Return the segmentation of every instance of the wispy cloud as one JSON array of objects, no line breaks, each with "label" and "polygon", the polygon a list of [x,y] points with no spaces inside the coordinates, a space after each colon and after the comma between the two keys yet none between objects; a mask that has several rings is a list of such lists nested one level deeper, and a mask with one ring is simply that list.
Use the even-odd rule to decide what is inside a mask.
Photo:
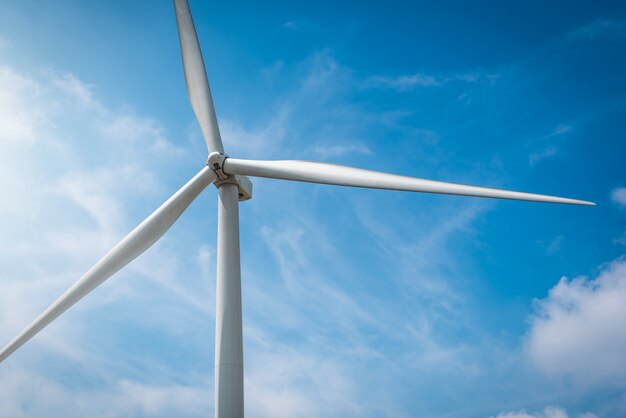
[{"label": "wispy cloud", "polygon": [[547,255],[553,255],[557,253],[561,250],[563,244],[564,238],[562,235],[559,235],[548,241],[538,241],[538,245],[545,250]]},{"label": "wispy cloud", "polygon": [[[490,418],[567,418],[571,416],[563,409],[558,407],[549,406],[545,408],[542,412],[532,413],[527,413],[524,409],[516,412],[504,412],[499,414],[495,417]],[[591,413],[581,413],[570,417],[573,418],[598,418],[595,414]]]},{"label": "wispy cloud", "polygon": [[335,356],[322,354],[308,349],[297,349],[278,343],[264,350],[255,350],[249,363],[251,367],[246,374],[246,384],[250,394],[247,400],[247,409],[253,417],[297,417],[310,418],[322,416],[364,416],[369,407],[360,403],[353,377],[344,363],[337,360]]},{"label": "wispy cloud", "polygon": [[626,21],[604,20],[596,20],[578,29],[571,33],[570,38],[588,40],[592,40],[604,37],[619,37],[621,38],[626,37]]},{"label": "wispy cloud", "polygon": [[572,130],[572,126],[565,124],[558,124],[550,133],[543,137],[544,138],[550,138],[556,136],[562,135],[571,131]]},{"label": "wispy cloud", "polygon": [[346,154],[363,154],[368,155],[372,154],[372,152],[367,145],[360,143],[342,143],[330,145],[319,144],[314,147],[314,152],[321,157],[324,158],[340,156]]},{"label": "wispy cloud", "polygon": [[291,110],[289,106],[284,106],[277,110],[275,116],[266,123],[260,126],[249,128],[243,126],[235,121],[227,119],[222,122],[221,127],[222,134],[224,138],[228,138],[230,149],[237,153],[238,156],[246,157],[257,156],[255,157],[263,156],[267,157],[272,155],[284,143],[286,132],[288,128],[291,114]]},{"label": "wispy cloud", "polygon": [[[558,148],[554,140],[555,138],[560,137],[569,133],[572,131],[572,126],[565,124],[559,124],[547,134],[532,142],[542,144],[542,148],[536,150],[530,153],[529,158],[529,164],[532,166],[557,154],[558,152]],[[551,143],[545,146],[545,142],[553,142]]]},{"label": "wispy cloud", "polygon": [[[126,380],[120,380],[106,390],[92,389],[77,391],[44,376],[12,368],[4,368],[0,398],[3,407],[0,413],[0,418],[59,417],[75,418],[87,416],[109,417],[134,416],[158,417],[179,416],[187,417],[204,416],[211,406],[205,389],[182,385],[159,385],[147,384]],[[36,386],[38,396],[34,396],[32,391],[23,389]]]},{"label": "wispy cloud", "polygon": [[297,30],[298,28],[298,24],[294,21],[288,21],[281,25],[285,28],[292,30]]},{"label": "wispy cloud", "polygon": [[418,73],[417,74],[394,77],[377,76],[373,76],[367,79],[367,84],[372,87],[385,87],[394,89],[400,91],[406,91],[418,87],[428,87],[441,85],[443,81],[431,75]]},{"label": "wispy cloud", "polygon": [[[241,156],[272,157],[279,151],[291,150],[297,158],[322,158],[357,155],[366,156],[373,153],[368,143],[376,130],[396,124],[406,115],[401,112],[374,112],[347,99],[357,88],[358,81],[354,78],[349,69],[337,62],[330,50],[321,50],[313,53],[302,62],[290,67],[281,61],[264,70],[261,75],[264,79],[273,78],[277,72],[285,73],[280,77],[288,79],[291,86],[265,105],[271,116],[267,120],[254,124],[233,118],[226,118],[221,123],[222,134],[236,154]],[[415,131],[430,144],[436,135],[425,129]],[[294,149],[290,148],[297,143],[310,144],[305,147],[299,145]]]},{"label": "wispy cloud", "polygon": [[8,66],[0,66],[0,104],[0,112],[4,115],[0,120],[0,147],[4,148],[18,142],[25,142],[32,143],[37,141],[44,133],[47,122],[44,105],[41,101],[45,94],[37,81],[16,71]]},{"label": "wispy cloud", "polygon": [[95,99],[93,90],[94,88],[93,84],[89,84],[81,81],[74,74],[68,73],[55,76],[54,74],[50,74],[53,78],[53,84],[65,92],[68,96],[77,100],[78,104],[84,107],[95,107],[99,112],[104,110],[99,102]]},{"label": "wispy cloud", "polygon": [[371,88],[376,87],[389,88],[401,92],[409,91],[417,88],[436,87],[455,82],[475,83],[484,80],[494,80],[498,78],[498,74],[465,73],[449,75],[437,75],[422,73],[417,73],[409,75],[402,75],[394,77],[386,76],[371,76],[365,80],[365,86]]},{"label": "wispy cloud", "polygon": [[619,237],[614,239],[613,242],[616,244],[626,245],[626,232],[625,232]]},{"label": "wispy cloud", "polygon": [[110,228],[114,229],[118,227],[120,215],[119,196],[126,194],[141,192],[141,190],[154,190],[155,179],[149,173],[139,169],[135,166],[130,165],[113,169],[88,170],[80,172],[69,172],[61,178],[55,189],[56,193],[68,198],[79,207],[83,209],[97,222],[99,226],[106,229]]},{"label": "wispy cloud", "polygon": [[557,148],[554,146],[550,146],[544,149],[532,152],[529,156],[529,164],[534,165],[557,154]]}]

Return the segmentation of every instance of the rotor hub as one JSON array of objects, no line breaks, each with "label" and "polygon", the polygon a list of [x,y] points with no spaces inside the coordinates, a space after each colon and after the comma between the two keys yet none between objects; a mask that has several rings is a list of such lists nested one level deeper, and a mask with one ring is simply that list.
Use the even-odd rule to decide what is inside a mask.
[{"label": "rotor hub", "polygon": [[208,157],[207,161],[207,165],[216,173],[217,177],[213,184],[218,188],[224,184],[236,184],[238,187],[238,191],[239,201],[245,201],[252,198],[252,190],[253,186],[251,181],[247,176],[237,175],[231,175],[224,172],[223,167],[225,160],[229,157],[224,154],[219,152],[211,152]]},{"label": "rotor hub", "polygon": [[224,162],[228,156],[222,153],[214,151],[210,153],[207,159],[207,164],[216,174],[220,180],[224,180],[230,176],[223,171],[223,166]]}]

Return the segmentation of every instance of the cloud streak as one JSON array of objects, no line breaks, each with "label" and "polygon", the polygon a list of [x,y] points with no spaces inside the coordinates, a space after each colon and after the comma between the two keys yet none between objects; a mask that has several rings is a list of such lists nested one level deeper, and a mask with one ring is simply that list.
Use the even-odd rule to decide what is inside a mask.
[{"label": "cloud streak", "polygon": [[626,21],[619,20],[596,20],[574,31],[570,36],[572,39],[593,40],[605,37],[611,37],[622,38],[626,36]]},{"label": "cloud streak", "polygon": [[[503,412],[492,418],[567,418],[571,416],[563,409],[558,407],[554,407],[550,406],[545,408],[542,412],[532,413],[528,413],[524,410],[519,411],[515,412]],[[582,413],[571,417],[574,418],[598,418],[595,414],[589,413]]]},{"label": "cloud streak", "polygon": [[439,87],[453,83],[475,83],[483,81],[487,81],[492,82],[500,76],[496,73],[490,74],[484,74],[478,73],[467,73],[448,75],[437,75],[422,73],[417,73],[409,75],[400,75],[395,77],[385,76],[374,76],[368,77],[365,81],[365,86],[371,88],[387,88],[402,92],[412,91],[417,88]]}]

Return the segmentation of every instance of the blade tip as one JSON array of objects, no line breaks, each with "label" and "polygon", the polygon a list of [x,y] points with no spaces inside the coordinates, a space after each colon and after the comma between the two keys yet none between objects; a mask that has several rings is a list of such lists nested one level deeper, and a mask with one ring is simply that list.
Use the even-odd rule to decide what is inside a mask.
[{"label": "blade tip", "polygon": [[579,206],[580,205],[589,206],[596,206],[598,205],[594,202],[588,201],[578,201]]},{"label": "blade tip", "polygon": [[597,206],[597,204],[595,202],[579,200],[573,200],[569,202],[566,202],[574,205],[587,206]]}]

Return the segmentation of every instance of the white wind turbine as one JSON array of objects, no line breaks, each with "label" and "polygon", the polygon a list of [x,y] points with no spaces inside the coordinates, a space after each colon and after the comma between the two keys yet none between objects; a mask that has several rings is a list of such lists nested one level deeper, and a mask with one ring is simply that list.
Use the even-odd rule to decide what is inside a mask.
[{"label": "white wind turbine", "polygon": [[130,233],[78,280],[25,329],[0,351],[0,363],[74,304],[153,245],[172,225],[190,204],[209,184],[214,183],[218,189],[218,215],[216,293],[215,380],[215,417],[220,418],[243,417],[243,361],[238,202],[252,197],[252,184],[247,176],[344,186],[482,197],[580,205],[596,205],[590,202],[566,198],[465,185],[415,178],[325,163],[293,160],[283,161],[242,160],[228,157],[224,152],[208,81],[195,29],[187,0],[174,0],[186,83],[192,107],[199,122],[209,151],[207,165],[177,192]]}]

